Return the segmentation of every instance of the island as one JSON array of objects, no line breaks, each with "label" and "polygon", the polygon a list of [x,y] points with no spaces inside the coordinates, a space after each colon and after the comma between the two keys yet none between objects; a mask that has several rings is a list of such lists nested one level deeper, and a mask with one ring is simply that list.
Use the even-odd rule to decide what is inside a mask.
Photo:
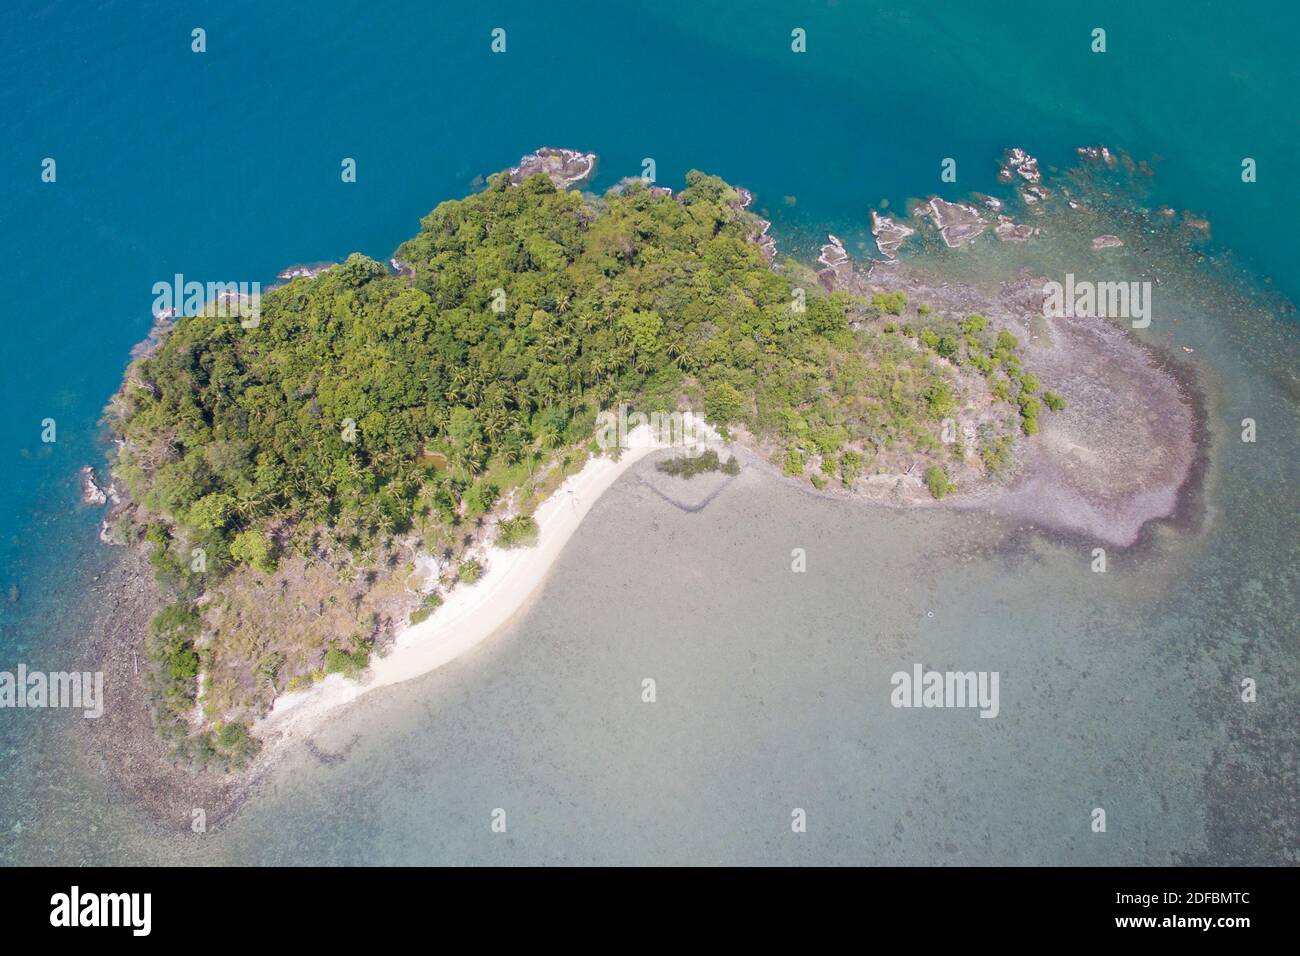
[{"label": "island", "polygon": [[[886,259],[856,263],[833,235],[815,267],[780,255],[750,192],[694,170],[677,193],[627,178],[602,196],[579,191],[597,166],[594,154],[546,148],[488,179],[482,192],[438,205],[386,264],[356,253],[331,266],[292,267],[262,298],[260,322],[247,326],[216,313],[168,318],[132,360],[107,414],[115,439],[110,492],[85,475],[87,502],[113,504],[103,532],[151,570],[113,633],[130,645],[143,701],[168,761],[217,778],[255,763],[266,742],[367,691],[435,668],[493,632],[539,587],[556,555],[603,489],[658,444],[597,439],[603,415],[679,415],[710,459],[661,469],[679,482],[704,469],[730,475],[747,463],[818,493],[905,507],[977,508],[1110,546],[1132,546],[1148,524],[1176,513],[1196,457],[1194,402],[1159,357],[1103,319],[1043,318],[1041,277],[1009,284],[994,293],[912,272],[896,256],[904,242],[928,230],[957,250],[991,227],[974,204],[927,200],[906,225],[873,213],[870,226]],[[1023,181],[1027,203],[1048,200],[1032,156],[1013,151],[1005,173]],[[116,760],[155,789],[160,776],[134,748]],[[1037,232],[1002,215],[992,230],[1002,240],[1029,241]]]}]

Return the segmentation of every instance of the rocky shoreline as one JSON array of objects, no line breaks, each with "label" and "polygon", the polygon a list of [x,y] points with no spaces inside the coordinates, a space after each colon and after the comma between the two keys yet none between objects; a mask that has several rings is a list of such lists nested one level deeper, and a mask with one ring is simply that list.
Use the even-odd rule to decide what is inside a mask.
[{"label": "rocky shoreline", "polygon": [[79,722],[83,735],[77,740],[86,763],[102,772],[112,787],[152,825],[169,832],[190,831],[196,810],[202,810],[206,828],[217,826],[235,810],[269,764],[261,759],[242,772],[192,771],[172,764],[164,741],[157,732],[149,707],[145,676],[144,640],[149,622],[161,599],[144,545],[136,544],[121,550],[119,559],[87,589],[93,609],[93,622],[86,632],[86,658],[104,673],[105,705],[101,719]]}]

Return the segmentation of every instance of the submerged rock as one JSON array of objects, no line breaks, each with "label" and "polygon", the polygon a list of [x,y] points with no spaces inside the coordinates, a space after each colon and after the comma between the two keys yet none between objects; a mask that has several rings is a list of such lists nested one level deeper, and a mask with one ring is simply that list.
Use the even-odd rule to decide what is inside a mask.
[{"label": "submerged rock", "polygon": [[1095,250],[1117,247],[1122,247],[1124,244],[1123,240],[1113,235],[1101,235],[1092,239],[1092,248]]},{"label": "submerged rock", "polygon": [[1117,164],[1117,160],[1107,147],[1098,145],[1100,146],[1079,147],[1076,152],[1082,157],[1090,160],[1103,163],[1110,168],[1114,168]]}]

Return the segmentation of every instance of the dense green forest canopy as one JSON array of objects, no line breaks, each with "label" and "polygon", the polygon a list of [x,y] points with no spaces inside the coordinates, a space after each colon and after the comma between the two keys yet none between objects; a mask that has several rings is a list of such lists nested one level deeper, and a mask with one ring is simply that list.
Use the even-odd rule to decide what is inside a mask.
[{"label": "dense green forest canopy", "polygon": [[788,450],[787,470],[799,470],[808,454],[834,459],[847,447],[856,460],[897,443],[933,448],[936,421],[954,406],[942,359],[976,361],[1018,376],[1014,344],[992,339],[982,325],[947,328],[924,312],[906,329],[867,320],[903,312],[899,301],[862,302],[843,294],[795,296],[791,277],[770,269],[753,240],[757,221],[722,180],[693,171],[678,198],[635,185],[597,200],[557,189],[543,174],[514,187],[500,174],[479,194],[439,205],[397,253],[403,275],[357,253],[319,277],[298,279],[265,294],[257,327],[204,315],[180,319],[155,350],[131,369],[114,418],[122,443],[117,470],[144,511],[206,546],[213,567],[240,561],[269,568],[286,529],[328,527],[352,544],[407,529],[423,512],[456,512],[490,466],[589,440],[598,410],[622,401],[649,411],[692,406],[720,425],[737,425]]}]

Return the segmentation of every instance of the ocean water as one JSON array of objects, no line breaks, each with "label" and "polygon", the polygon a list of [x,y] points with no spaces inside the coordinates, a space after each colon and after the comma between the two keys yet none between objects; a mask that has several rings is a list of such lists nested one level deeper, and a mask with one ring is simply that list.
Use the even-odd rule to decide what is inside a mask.
[{"label": "ocean water", "polygon": [[[60,755],[76,730],[52,732],[43,714],[0,712],[0,859],[399,862],[1139,862],[1296,859],[1295,710],[1296,408],[1297,197],[1286,175],[1300,139],[1292,103],[1300,72],[1289,45],[1300,18],[1292,4],[1256,4],[1225,14],[1212,3],[1100,4],[1029,11],[1001,5],[770,3],[574,4],[558,15],[538,4],[287,4],[13,3],[1,10],[0,105],[5,361],[0,367],[0,664],[65,669],[78,644],[86,587],[113,557],[94,540],[98,515],[77,505],[76,469],[104,458],[100,411],[150,324],[151,284],[172,277],[269,283],[284,265],[362,252],[385,258],[429,209],[540,144],[580,147],[600,153],[599,189],[655,160],[658,180],[674,187],[695,166],[753,189],[785,250],[809,253],[829,230],[862,249],[869,210],[920,195],[992,191],[1000,150],[1020,144],[1049,165],[1070,166],[1075,146],[1104,142],[1154,166],[1144,205],[1165,203],[1210,217],[1215,238],[1199,260],[1153,240],[1133,266],[1169,276],[1169,319],[1150,330],[1157,345],[1190,347],[1214,442],[1199,531],[1165,532],[1107,576],[1091,575],[1077,546],[970,516],[901,514],[812,498],[752,468],[700,515],[677,513],[628,475],[595,509],[529,615],[460,662],[358,707],[318,741],[347,759],[326,765],[302,751],[224,829],[201,838],[157,838],[91,774],[72,774]],[[1001,717],[890,709],[881,681],[914,663],[1002,671]],[[1061,243],[1019,249],[988,244],[939,257],[943,267],[988,276],[1070,262]],[[1230,692],[1242,675],[1260,679],[1260,703],[1245,711]],[[1236,423],[1248,413],[1262,424],[1257,445],[1234,444]],[[1088,833],[1088,811],[1108,807],[1110,835]],[[809,574],[789,573],[790,548],[809,548]],[[791,808],[808,810],[809,832],[793,840]],[[638,684],[655,676],[661,700],[642,706]],[[509,832],[492,835],[486,814],[505,807]],[[1108,53],[1087,51],[1095,26],[1107,29]],[[490,54],[489,32],[507,29],[507,54]],[[808,53],[789,52],[792,28],[807,29]],[[192,28],[207,29],[208,53],[190,53]],[[939,182],[941,160],[957,159],[958,183]],[[340,182],[342,158],[357,159],[358,182]],[[42,158],[56,158],[58,182],[40,182]],[[1258,160],[1259,182],[1240,181],[1245,156]],[[56,419],[57,442],[40,441],[44,418]]]}]

